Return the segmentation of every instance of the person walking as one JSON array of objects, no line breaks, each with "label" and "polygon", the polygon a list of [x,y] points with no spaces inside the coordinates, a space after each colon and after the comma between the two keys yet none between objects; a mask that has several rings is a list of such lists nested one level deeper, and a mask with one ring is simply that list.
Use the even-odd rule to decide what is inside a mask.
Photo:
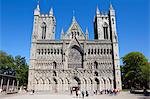
[{"label": "person walking", "polygon": [[81,94],[81,93],[79,89],[77,93],[78,95],[79,98]]},{"label": "person walking", "polygon": [[84,98],[84,91],[82,91],[82,98]]},{"label": "person walking", "polygon": [[88,91],[86,91],[86,97],[88,97],[89,93],[88,95]]}]

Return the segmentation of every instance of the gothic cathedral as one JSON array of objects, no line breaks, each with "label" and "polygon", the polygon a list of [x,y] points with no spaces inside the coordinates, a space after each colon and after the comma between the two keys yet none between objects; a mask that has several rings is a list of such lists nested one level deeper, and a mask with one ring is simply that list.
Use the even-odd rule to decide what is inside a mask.
[{"label": "gothic cathedral", "polygon": [[71,87],[77,87],[84,91],[95,91],[93,90],[101,91],[107,89],[112,89],[116,88],[122,90],[121,79],[121,75],[120,68],[118,40],[116,25],[115,11],[110,3],[110,5],[108,14],[100,12],[98,6],[96,9],[96,14],[94,18],[94,40],[89,40],[88,35],[89,35],[88,28],[86,28],[86,32],[84,33],[81,28],[74,16],[73,17],[72,22],[70,26],[67,31],[61,31],[61,36],[60,40],[55,40],[56,20],[52,8],[50,9],[49,14],[41,14],[39,5],[39,3],[34,11],[34,19],[32,36],[32,40],[30,52],[30,63],[28,83],[28,89],[38,91],[48,91],[54,93],[65,92],[69,92]]}]

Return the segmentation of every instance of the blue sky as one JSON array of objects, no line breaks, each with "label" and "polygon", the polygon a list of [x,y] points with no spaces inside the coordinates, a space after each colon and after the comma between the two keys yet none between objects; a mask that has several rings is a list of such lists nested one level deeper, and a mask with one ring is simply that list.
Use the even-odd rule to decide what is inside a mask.
[{"label": "blue sky", "polygon": [[[128,53],[132,51],[137,51],[141,52],[150,60],[150,21],[149,17],[150,17],[149,11],[150,7],[150,3],[149,0],[41,0],[40,5],[41,13],[48,13],[50,9],[50,7],[53,7],[57,23],[56,32],[56,39],[58,40],[60,37],[60,33],[62,26],[66,32],[68,28],[71,23],[72,19],[73,11],[74,9],[75,13],[76,19],[82,28],[85,33],[85,28],[88,27],[89,29],[89,35],[90,39],[93,39],[94,34],[93,25],[93,20],[95,13],[96,7],[98,4],[100,11],[107,12],[108,12],[110,2],[112,3],[115,10],[116,10],[117,28],[118,36],[119,38],[120,56],[121,57]],[[0,50],[2,50],[14,56],[18,55],[25,56],[28,62],[29,62],[30,51],[31,41],[31,36],[33,24],[33,12],[36,7],[37,3],[37,0],[0,0]]]}]

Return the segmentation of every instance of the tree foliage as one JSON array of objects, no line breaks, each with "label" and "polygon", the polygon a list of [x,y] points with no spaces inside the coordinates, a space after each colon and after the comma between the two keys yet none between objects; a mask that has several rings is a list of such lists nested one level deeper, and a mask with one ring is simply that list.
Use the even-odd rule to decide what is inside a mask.
[{"label": "tree foliage", "polygon": [[148,85],[150,80],[149,76],[150,78],[149,72],[150,74],[150,64],[149,64],[147,59],[146,58],[142,53],[138,52],[132,52],[126,55],[122,58],[123,62],[123,66],[121,68],[122,72],[122,76],[123,86],[125,88],[129,88],[133,87],[140,88],[146,87],[146,88],[150,87]]},{"label": "tree foliage", "polygon": [[18,56],[14,57],[13,57],[2,51],[0,51],[0,74],[3,74],[16,76],[16,77],[18,80],[20,84],[21,85],[22,85],[26,86],[28,81],[28,65],[27,65],[25,57]]}]

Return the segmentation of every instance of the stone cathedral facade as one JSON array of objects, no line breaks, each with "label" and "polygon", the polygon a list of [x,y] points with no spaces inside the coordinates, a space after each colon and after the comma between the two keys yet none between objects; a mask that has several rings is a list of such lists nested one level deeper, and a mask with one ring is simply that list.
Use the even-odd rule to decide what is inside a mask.
[{"label": "stone cathedral facade", "polygon": [[55,40],[56,20],[52,8],[50,9],[49,14],[41,14],[39,5],[39,3],[34,11],[34,19],[32,36],[32,40],[30,52],[30,63],[28,83],[28,89],[31,90],[33,89],[38,91],[63,92],[69,92],[71,88],[75,86],[80,87],[80,90],[94,91],[95,90],[102,91],[100,90],[119,88],[117,89],[122,89],[121,84],[121,77],[120,68],[119,55],[118,38],[117,34],[116,25],[115,11],[111,4],[110,6],[108,14],[101,13],[97,6],[96,13],[94,20],[94,40],[89,40],[88,37],[89,33],[87,27],[84,34],[80,26],[76,20],[74,16],[73,17],[71,24],[67,31],[61,31],[61,36],[60,40]]}]

